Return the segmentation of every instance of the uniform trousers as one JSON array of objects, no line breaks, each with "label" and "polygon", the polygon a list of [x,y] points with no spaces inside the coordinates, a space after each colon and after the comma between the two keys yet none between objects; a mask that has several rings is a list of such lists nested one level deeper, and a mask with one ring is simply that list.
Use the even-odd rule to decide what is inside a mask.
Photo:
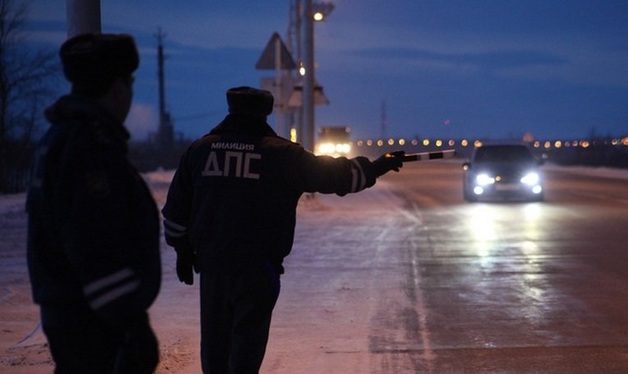
[{"label": "uniform trousers", "polygon": [[80,303],[60,305],[41,305],[41,312],[42,328],[47,338],[52,357],[55,362],[55,374],[70,374],[87,373],[94,374],[107,373],[124,374],[128,373],[143,374],[153,373],[159,361],[158,342],[151,328],[146,314],[127,320],[125,327],[115,327],[106,323],[100,318],[86,305]]},{"label": "uniform trousers", "polygon": [[200,284],[201,318],[201,358],[203,373],[208,374],[257,374],[262,364],[268,340],[272,312],[280,293],[280,276],[275,266],[269,261],[264,260],[244,262],[224,261],[216,262],[201,271]]}]

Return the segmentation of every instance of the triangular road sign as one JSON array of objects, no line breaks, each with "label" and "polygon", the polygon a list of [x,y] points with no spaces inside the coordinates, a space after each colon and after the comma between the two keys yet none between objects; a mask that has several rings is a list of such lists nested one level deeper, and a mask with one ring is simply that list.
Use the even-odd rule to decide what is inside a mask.
[{"label": "triangular road sign", "polygon": [[257,70],[277,70],[276,61],[276,51],[278,46],[281,58],[280,61],[281,66],[278,68],[281,70],[292,70],[298,68],[287,48],[281,39],[278,33],[275,32],[267,44],[255,66]]}]

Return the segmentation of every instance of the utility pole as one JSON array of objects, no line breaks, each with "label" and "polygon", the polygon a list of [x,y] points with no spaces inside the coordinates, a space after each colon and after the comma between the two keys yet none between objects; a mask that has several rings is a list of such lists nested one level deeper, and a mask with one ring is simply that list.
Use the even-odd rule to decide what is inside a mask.
[{"label": "utility pole", "polygon": [[[290,19],[288,33],[288,44],[290,52],[297,63],[297,71],[295,80],[297,80],[303,66],[302,51],[302,30],[303,32],[302,22],[303,8],[301,0],[291,0]],[[303,96],[301,96],[301,104],[294,108],[293,121],[293,127],[296,131],[296,141],[302,142],[304,132],[303,119]]]},{"label": "utility pole", "polygon": [[[318,85],[315,77],[314,38],[314,21],[320,21],[327,17],[335,7],[330,1],[292,0],[290,14],[290,25],[288,33],[289,44],[299,64],[299,73],[301,77],[301,91],[300,104],[297,110],[297,127],[301,144],[307,149],[313,151],[315,136],[315,105],[325,105],[329,103],[323,92],[322,87]],[[295,49],[293,43],[296,39],[296,45]]]},{"label": "utility pole", "polygon": [[166,35],[162,33],[161,28],[158,28],[158,33],[154,36],[157,38],[158,60],[158,85],[159,103],[160,125],[161,126],[164,117],[166,113],[165,108],[165,90],[164,67],[163,40]]},{"label": "utility pole", "polygon": [[306,149],[314,152],[314,126],[315,122],[314,113],[314,86],[315,82],[314,73],[314,36],[312,10],[312,0],[305,0],[304,3],[302,20],[304,30],[303,34],[304,40],[303,57],[305,72],[303,79],[303,120],[304,140],[303,144]]},{"label": "utility pole", "polygon": [[171,120],[170,114],[166,111],[165,96],[164,60],[163,47],[163,40],[165,37],[160,27],[156,36],[158,44],[158,74],[159,108],[159,127],[157,137],[157,144],[165,149],[163,150],[168,150],[172,148],[174,140],[173,127]]},{"label": "utility pole", "polygon": [[100,0],[66,0],[66,14],[68,31],[66,36],[69,38],[86,33],[101,33],[101,23]]},{"label": "utility pole", "polygon": [[381,133],[382,139],[386,139],[387,135],[387,120],[386,105],[386,101],[382,99],[381,108]]}]

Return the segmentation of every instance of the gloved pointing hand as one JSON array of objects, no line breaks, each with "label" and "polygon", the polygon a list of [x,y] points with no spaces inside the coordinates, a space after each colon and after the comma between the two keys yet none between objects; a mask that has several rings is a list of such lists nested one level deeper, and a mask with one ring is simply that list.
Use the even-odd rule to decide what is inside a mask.
[{"label": "gloved pointing hand", "polygon": [[190,246],[185,246],[183,247],[176,247],[175,250],[177,254],[176,267],[177,275],[179,280],[184,283],[188,285],[192,285],[194,279],[193,275],[195,260],[195,254]]},{"label": "gloved pointing hand", "polygon": [[379,158],[372,162],[375,172],[378,177],[386,173],[391,170],[398,171],[403,165],[403,156],[405,155],[405,151],[397,151],[393,152],[387,153],[379,157]]}]

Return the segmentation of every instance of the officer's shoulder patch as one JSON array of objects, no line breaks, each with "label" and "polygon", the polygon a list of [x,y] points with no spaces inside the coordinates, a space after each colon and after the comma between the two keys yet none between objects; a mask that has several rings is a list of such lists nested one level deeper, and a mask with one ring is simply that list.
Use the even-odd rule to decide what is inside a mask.
[{"label": "officer's shoulder patch", "polygon": [[97,198],[104,198],[108,196],[111,191],[111,188],[108,176],[104,172],[100,171],[94,171],[86,174],[85,179],[85,186],[88,193],[93,196]]}]

